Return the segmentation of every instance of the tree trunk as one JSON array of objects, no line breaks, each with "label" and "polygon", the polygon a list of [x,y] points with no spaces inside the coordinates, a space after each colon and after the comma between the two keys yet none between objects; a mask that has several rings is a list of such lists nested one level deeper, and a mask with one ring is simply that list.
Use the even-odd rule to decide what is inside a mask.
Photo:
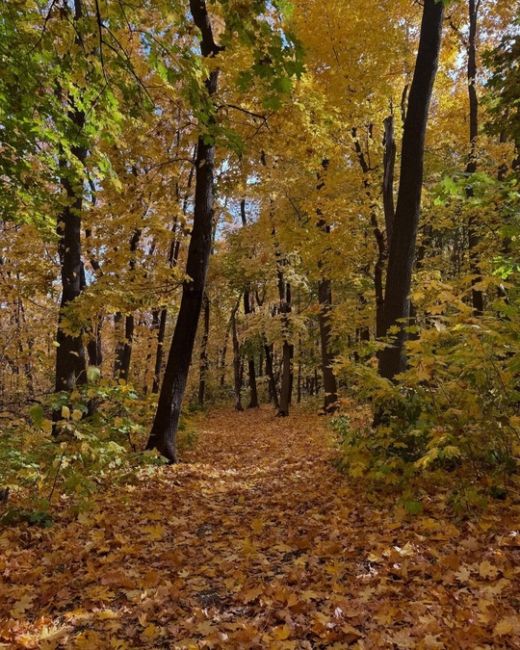
[{"label": "tree trunk", "polygon": [[[193,224],[187,259],[186,273],[189,278],[183,285],[181,303],[170,349],[156,412],[147,447],[156,449],[172,463],[176,461],[175,441],[187,379],[205,287],[207,270],[212,241],[212,225],[215,157],[215,147],[213,138],[206,133],[199,136],[197,145],[195,193]],[[200,31],[202,37],[200,46],[203,57],[214,57],[221,49],[215,44],[205,0],[190,0],[190,8],[194,22]],[[217,90],[218,80],[218,69],[213,69],[205,81],[206,90],[210,100]],[[207,125],[212,127],[214,118],[210,117]]]},{"label": "tree trunk", "polygon": [[[61,271],[62,292],[56,339],[57,343],[55,373],[55,392],[72,391],[75,387],[86,383],[86,362],[81,333],[67,334],[62,327],[64,319],[64,311],[81,293],[82,264],[81,259],[81,216],[83,204],[83,176],[76,171],[61,158],[60,165],[60,180],[66,196],[66,204],[58,218],[57,231],[59,239],[58,248]],[[82,137],[85,124],[85,113],[75,106],[73,100],[69,99],[71,106],[68,112],[69,119],[75,127],[76,141],[71,148],[71,153],[77,159],[80,168],[84,166],[87,155],[87,149],[80,141]],[[82,5],[80,0],[76,0],[73,20],[76,24],[82,17]],[[62,417],[58,411],[53,414],[54,423]]]},{"label": "tree trunk", "polygon": [[239,411],[243,411],[243,407],[241,401],[242,375],[240,352],[240,346],[237,333],[236,314],[236,310],[234,310],[232,316],[232,328],[231,326],[232,333],[233,355],[234,382],[235,402],[235,410]]},{"label": "tree trunk", "polygon": [[384,147],[383,168],[383,203],[385,220],[386,238],[387,246],[389,246],[392,237],[393,225],[395,215],[394,196],[394,181],[396,153],[396,146],[394,136],[394,119],[392,114],[384,120],[384,139],[383,143]]},{"label": "tree trunk", "polygon": [[[250,400],[247,408],[256,408],[259,406],[256,379],[254,357],[253,351],[250,351],[248,355],[248,380],[250,392]],[[249,287],[244,290],[244,312],[246,317],[253,312],[252,297]],[[246,204],[245,199],[242,199],[240,206],[242,223],[242,227],[247,227],[246,208]]]},{"label": "tree trunk", "polygon": [[413,80],[411,85],[403,135],[400,181],[389,256],[385,292],[384,317],[384,333],[388,335],[390,328],[397,327],[398,333],[391,345],[379,354],[379,371],[382,376],[391,379],[406,367],[405,351],[406,327],[409,316],[409,297],[415,252],[416,236],[419,219],[423,176],[425,137],[432,91],[437,69],[441,42],[444,3],[433,0],[425,0],[420,35],[420,39]]},{"label": "tree trunk", "polygon": [[337,381],[332,369],[334,357],[330,349],[331,334],[330,313],[332,304],[331,285],[330,280],[323,279],[319,282],[318,289],[319,305],[320,303],[319,322],[323,385],[325,394],[324,397],[324,411],[328,413],[333,413],[337,408]]},{"label": "tree trunk", "polygon": [[204,318],[204,327],[201,345],[199,368],[199,380],[198,401],[200,406],[203,407],[205,401],[206,391],[207,375],[209,366],[208,359],[208,345],[210,321],[210,302],[207,294],[204,294],[203,304]]},{"label": "tree trunk", "polygon": [[[332,369],[334,358],[331,350],[332,332],[331,328],[330,317],[332,306],[332,288],[331,281],[322,275],[318,283],[318,299],[320,308],[318,317],[319,323],[321,351],[322,371],[324,390],[324,411],[327,413],[333,413],[337,408],[337,381]],[[330,227],[326,222],[323,216],[321,208],[318,206],[316,212],[318,217],[317,226],[326,235],[330,235]],[[317,189],[318,194],[325,184],[324,180],[319,173]],[[326,171],[329,165],[329,161],[325,158],[322,162],[322,170]],[[321,274],[322,265],[319,261],[318,266]]]},{"label": "tree trunk", "polygon": [[116,366],[117,370],[116,377],[121,380],[128,381],[131,359],[133,343],[133,338],[135,326],[134,314],[129,314],[124,319],[124,340],[120,343],[118,345],[116,352]]},{"label": "tree trunk", "polygon": [[102,350],[102,342],[101,335],[103,323],[103,316],[99,316],[95,324],[94,329],[87,343],[88,363],[92,366],[101,367],[103,359]]},{"label": "tree trunk", "polygon": [[278,270],[278,281],[280,297],[280,309],[282,320],[282,333],[283,337],[282,354],[281,379],[279,405],[277,415],[281,417],[285,417],[289,415],[289,407],[291,402],[293,379],[293,365],[294,347],[289,341],[289,328],[290,324],[288,315],[291,310],[291,289],[290,284],[284,281],[282,270]]},{"label": "tree trunk", "polygon": [[159,325],[157,333],[157,344],[155,360],[154,371],[152,386],[152,393],[157,394],[159,390],[160,380],[163,360],[165,335],[167,319],[167,308],[162,308],[160,312],[159,321]]},{"label": "tree trunk", "polygon": [[[465,172],[469,177],[477,171],[478,106],[478,97],[476,87],[477,63],[476,55],[479,0],[469,0],[468,8],[469,18],[469,27],[467,73],[467,78],[469,105],[469,133],[470,151]],[[478,249],[480,239],[477,229],[477,219],[471,215],[468,225],[468,241],[471,272],[474,276],[472,283],[472,304],[475,315],[479,316],[483,314],[484,308],[484,296],[482,291],[473,287],[481,280]],[[467,198],[471,198],[473,194],[473,187],[468,184],[466,191]]]},{"label": "tree trunk", "polygon": [[[133,339],[135,327],[135,321],[133,313],[125,315],[124,336],[124,340],[117,343],[116,351],[116,358],[114,368],[115,378],[128,381],[130,368],[133,345]],[[141,235],[141,229],[135,229],[130,240],[129,247],[130,254],[129,263],[130,274],[134,271],[136,263],[135,254]]]},{"label": "tree trunk", "polygon": [[[376,206],[372,200],[371,196],[369,174],[371,170],[357,136],[357,130],[353,129],[354,142],[357,155],[363,174],[363,183],[367,197],[370,203],[370,219],[373,232],[377,247],[377,256],[374,269],[374,285],[376,308],[376,338],[384,336],[384,273],[387,256],[387,242],[385,239],[385,235],[379,226],[376,210]],[[387,213],[385,208],[385,227],[392,229],[393,221]],[[365,340],[369,340],[370,334],[368,330],[368,338]],[[365,332],[363,337],[367,337],[367,332]],[[362,295],[360,300],[364,302]],[[367,275],[370,269],[367,268]],[[387,162],[390,164],[391,159]]]},{"label": "tree trunk", "polygon": [[268,378],[269,382],[269,399],[273,402],[275,409],[279,410],[279,401],[276,381],[274,373],[273,362],[273,344],[269,345],[265,340],[264,342],[265,362],[265,366],[266,374]]}]

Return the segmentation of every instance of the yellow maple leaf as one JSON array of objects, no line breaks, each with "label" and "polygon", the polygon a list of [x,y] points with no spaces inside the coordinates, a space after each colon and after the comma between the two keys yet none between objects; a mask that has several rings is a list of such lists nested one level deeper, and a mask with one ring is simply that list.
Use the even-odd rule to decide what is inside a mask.
[{"label": "yellow maple leaf", "polygon": [[24,594],[14,605],[10,611],[11,615],[15,618],[22,618],[25,614],[27,610],[31,607],[34,597],[33,595],[28,594]]},{"label": "yellow maple leaf", "polygon": [[520,632],[520,622],[517,616],[508,616],[499,620],[496,624],[492,633],[496,636],[506,636],[518,633]]}]

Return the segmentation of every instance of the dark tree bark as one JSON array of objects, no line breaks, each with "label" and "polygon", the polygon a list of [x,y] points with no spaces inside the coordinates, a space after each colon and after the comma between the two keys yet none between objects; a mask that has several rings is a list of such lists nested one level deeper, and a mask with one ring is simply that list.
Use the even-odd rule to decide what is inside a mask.
[{"label": "dark tree bark", "polygon": [[[377,256],[374,269],[374,286],[376,305],[376,338],[384,336],[384,274],[387,257],[387,240],[384,233],[379,226],[376,211],[376,207],[371,197],[369,174],[371,170],[357,136],[357,130],[353,128],[354,143],[359,163],[363,173],[363,183],[367,197],[370,202],[370,221],[377,247]],[[369,331],[365,329],[362,340],[369,340],[370,336]],[[385,210],[385,225],[388,217],[390,224],[391,230],[393,226],[393,219],[390,219]]]},{"label": "dark tree bark", "polygon": [[[164,354],[164,346],[166,327],[168,312],[167,308],[163,307],[160,312],[159,327],[157,333],[157,342],[153,381],[152,384],[152,393],[157,394],[159,390]],[[175,267],[178,263],[180,251],[180,247],[183,235],[183,230],[177,231],[177,220],[175,217],[172,227],[172,238],[168,255],[168,261],[170,268]],[[196,146],[193,157],[193,164],[190,168],[185,194],[182,203],[182,212],[186,217],[193,178],[196,155]]]},{"label": "dark tree bark", "polygon": [[233,356],[234,383],[235,401],[235,410],[239,411],[243,411],[243,408],[241,400],[242,376],[240,347],[237,330],[236,315],[237,309],[234,310],[232,314],[231,327],[232,334]]},{"label": "dark tree bark", "polygon": [[[332,369],[334,356],[331,350],[332,336],[331,320],[332,300],[332,285],[330,279],[324,276],[322,272],[323,265],[320,261],[318,266],[322,276],[318,282],[318,300],[320,308],[318,317],[320,334],[321,360],[324,391],[324,412],[333,413],[337,408],[337,381]],[[322,209],[318,206],[316,211],[318,219],[317,226],[326,235],[330,234],[330,228],[323,216]],[[323,177],[319,173],[317,188],[318,194],[325,184]],[[323,171],[326,172],[330,162],[325,158],[322,162]],[[300,388],[298,394],[300,395]]]},{"label": "dark tree bark", "polygon": [[87,343],[88,363],[92,366],[101,367],[103,361],[102,344],[102,340],[101,335],[104,317],[102,315],[98,317],[94,326],[94,330],[91,334]]},{"label": "dark tree bark", "polygon": [[[175,441],[186,384],[205,287],[207,270],[212,242],[212,226],[215,158],[215,147],[212,136],[206,133],[200,135],[197,144],[195,193],[193,225],[188,251],[186,273],[189,279],[183,285],[181,303],[170,349],[155,416],[147,446],[149,448],[155,448],[172,463],[176,461]],[[190,9],[195,24],[201,32],[201,52],[204,57],[215,57],[221,49],[214,41],[210,20],[204,0],[190,0]],[[218,80],[218,69],[213,69],[205,81],[206,91],[210,100],[217,90]],[[212,126],[215,118],[209,117],[208,126]]]},{"label": "dark tree bark", "polygon": [[391,243],[393,224],[395,215],[394,194],[394,181],[396,153],[396,146],[394,136],[394,119],[392,114],[384,120],[384,152],[383,165],[384,169],[383,174],[383,200],[387,246]]},{"label": "dark tree bark", "polygon": [[425,0],[424,4],[419,45],[413,79],[410,90],[403,134],[400,181],[389,256],[385,290],[384,313],[384,335],[388,334],[390,328],[397,327],[398,333],[391,345],[381,352],[379,358],[379,371],[382,376],[391,379],[405,368],[406,362],[405,354],[406,326],[409,316],[409,299],[415,251],[417,229],[419,221],[423,175],[425,137],[432,91],[437,69],[441,42],[444,3],[433,0]]},{"label": "dark tree bark", "polygon": [[[124,337],[123,341],[118,341],[115,354],[114,374],[116,379],[128,381],[129,377],[135,326],[134,314],[126,314],[124,321]],[[131,273],[135,268],[136,261],[135,254],[141,235],[141,229],[136,229],[132,235],[129,246],[130,254],[129,267]]]},{"label": "dark tree bark", "polygon": [[265,368],[269,383],[269,398],[273,403],[274,407],[278,410],[280,406],[279,401],[276,378],[274,374],[273,359],[273,344],[270,345],[264,340],[265,364]]},{"label": "dark tree bark", "polygon": [[[250,400],[247,408],[255,408],[259,407],[254,358],[253,350],[248,353],[248,380],[250,392]],[[253,312],[253,307],[252,303],[253,297],[248,285],[244,291],[244,292],[244,312],[246,317]],[[245,199],[242,199],[240,204],[242,227],[247,227],[246,206]]]},{"label": "dark tree bark", "polygon": [[283,335],[281,376],[279,405],[277,415],[280,417],[285,417],[289,415],[289,409],[292,395],[293,377],[293,365],[294,347],[290,342],[290,323],[288,314],[291,312],[291,288],[289,283],[285,281],[282,270],[279,267],[278,274],[278,283],[280,299],[280,310],[282,322],[282,334]]},{"label": "dark tree bark", "polygon": [[[478,113],[479,105],[476,87],[477,65],[477,39],[479,0],[468,0],[469,27],[468,46],[467,78],[469,105],[469,134],[470,150],[466,170],[468,176],[473,175],[477,170]],[[472,282],[472,304],[475,315],[479,316],[483,314],[484,308],[484,296],[481,290],[474,288],[481,279],[479,265],[479,257],[478,248],[480,240],[476,217],[471,216],[468,225],[468,238],[470,262],[470,268],[474,278]],[[469,183],[465,193],[469,199],[473,196],[473,187]]]},{"label": "dark tree bark", "polygon": [[166,328],[167,318],[167,309],[162,307],[159,317],[159,324],[157,332],[157,344],[154,368],[154,372],[152,386],[152,393],[155,394],[159,391],[160,380],[164,351],[164,345]]},{"label": "dark tree bark", "polygon": [[[57,233],[59,238],[58,247],[61,271],[62,292],[56,340],[55,391],[72,391],[75,387],[86,383],[86,364],[84,348],[81,333],[67,334],[62,327],[64,311],[81,293],[82,262],[81,257],[81,216],[83,205],[83,175],[79,174],[62,158],[59,162],[61,184],[65,193],[66,203],[58,218]],[[85,113],[75,105],[73,100],[69,98],[68,118],[74,127],[75,141],[71,148],[71,153],[77,159],[80,168],[84,166],[87,155],[87,149],[82,142],[85,120]],[[73,21],[75,24],[82,19],[83,11],[81,0],[75,0]],[[56,412],[52,414],[54,422],[60,420],[61,414]]]},{"label": "dark tree bark", "polygon": [[221,373],[219,383],[221,387],[225,387],[226,373],[226,360],[228,344],[229,337],[231,330],[232,324],[232,320],[233,316],[231,316],[228,322],[226,329],[223,346],[221,351],[220,358],[220,369]]},{"label": "dark tree bark", "polygon": [[209,367],[208,350],[209,331],[210,323],[210,300],[205,292],[203,302],[204,324],[203,334],[201,342],[199,366],[199,380],[198,401],[200,406],[203,407],[205,402],[207,377]]}]

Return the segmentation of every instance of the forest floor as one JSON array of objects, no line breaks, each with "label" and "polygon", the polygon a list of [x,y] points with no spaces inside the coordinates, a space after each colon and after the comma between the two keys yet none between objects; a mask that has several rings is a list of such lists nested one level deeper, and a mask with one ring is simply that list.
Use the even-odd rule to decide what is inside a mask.
[{"label": "forest floor", "polygon": [[520,648],[520,624],[514,614],[520,599],[518,559],[520,536],[512,505],[494,503],[485,513],[465,521],[451,517],[443,495],[429,500],[422,515],[407,515],[397,504],[396,497],[373,494],[338,472],[334,463],[334,446],[325,418],[301,414],[278,420],[268,408],[240,413],[217,410],[198,420],[198,441],[177,466],[145,470],[133,485],[116,486],[94,498],[92,509],[76,518],[65,514],[50,528],[19,526],[0,532],[0,648],[274,648],[278,649],[333,648],[416,648],[420,649],[489,648]]}]

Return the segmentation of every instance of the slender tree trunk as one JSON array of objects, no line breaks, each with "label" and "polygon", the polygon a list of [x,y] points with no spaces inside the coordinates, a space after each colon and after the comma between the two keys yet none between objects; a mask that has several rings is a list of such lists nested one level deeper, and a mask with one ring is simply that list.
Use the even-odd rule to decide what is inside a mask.
[{"label": "slender tree trunk", "polygon": [[423,178],[424,152],[425,137],[432,91],[437,69],[441,42],[444,3],[433,0],[424,0],[424,5],[419,44],[413,80],[411,85],[403,135],[400,181],[387,269],[384,311],[384,331],[387,335],[391,327],[398,327],[398,333],[391,345],[383,350],[379,357],[379,371],[382,376],[391,379],[406,367],[405,349],[406,333],[405,329],[409,318],[409,297],[415,252],[416,236],[419,219]]},{"label": "slender tree trunk", "polygon": [[265,366],[266,374],[268,378],[269,382],[269,399],[273,402],[275,409],[279,410],[279,402],[276,379],[274,374],[273,361],[273,344],[269,345],[266,340],[264,342],[265,362]]},{"label": "slender tree trunk", "polygon": [[[256,408],[259,406],[256,379],[254,356],[253,351],[248,352],[248,380],[250,392],[250,398],[248,408]],[[251,300],[251,293],[246,289],[244,293],[244,311],[246,316],[252,313]]]},{"label": "slender tree trunk", "polygon": [[97,319],[92,333],[87,343],[88,362],[90,366],[101,367],[103,361],[102,346],[102,340],[101,336],[104,317],[101,314]]},{"label": "slender tree trunk", "polygon": [[[371,170],[357,136],[357,130],[353,129],[354,142],[357,155],[363,174],[363,183],[367,197],[370,202],[370,219],[373,232],[377,247],[377,256],[374,269],[374,284],[376,307],[376,337],[384,336],[384,273],[387,256],[387,244],[384,232],[380,229],[376,212],[376,206],[372,200],[369,176]],[[363,333],[363,340],[369,340],[370,336],[369,329]],[[390,227],[392,227],[392,223],[385,210],[385,224],[388,218]],[[368,275],[369,268],[366,269]],[[363,296],[361,300],[363,303]]]},{"label": "slender tree trunk", "polygon": [[288,315],[291,311],[291,286],[284,280],[283,273],[280,269],[278,272],[278,281],[280,297],[280,309],[282,321],[282,332],[283,338],[280,392],[279,405],[277,415],[281,417],[289,416],[289,407],[291,402],[293,379],[293,365],[294,347],[290,342],[289,338],[290,334],[289,330],[290,324]]},{"label": "slender tree trunk", "polygon": [[[248,352],[248,380],[250,392],[250,400],[247,408],[256,408],[259,406],[256,379],[254,356],[253,351]],[[246,317],[253,312],[252,300],[253,296],[248,286],[244,291],[244,312]],[[246,206],[245,199],[242,199],[240,206],[241,211],[242,227],[247,227]]]},{"label": "slender tree trunk", "polygon": [[157,332],[157,342],[152,389],[152,393],[155,394],[159,391],[160,380],[163,360],[165,335],[167,319],[167,308],[162,308],[160,312],[159,321],[159,326]]},{"label": "slender tree trunk", "polygon": [[[321,273],[323,265],[319,262],[318,266],[322,276],[318,283],[318,299],[320,308],[318,318],[319,322],[322,372],[324,389],[324,411],[327,413],[333,413],[337,408],[337,383],[332,367],[334,356],[331,350],[332,336],[331,320],[330,319],[332,307],[332,285],[330,279],[326,277]],[[330,235],[330,227],[324,219],[321,208],[318,206],[316,212],[318,217],[317,226],[326,235]],[[318,195],[326,183],[319,173],[317,189]],[[326,172],[330,162],[325,158],[322,162],[323,171]]]},{"label": "slender tree trunk", "polygon": [[229,337],[232,325],[232,320],[233,316],[231,316],[228,322],[225,335],[223,346],[221,351],[220,360],[220,367],[221,373],[219,382],[221,387],[225,387],[226,371],[226,360],[228,344]]},{"label": "slender tree trunk", "polygon": [[231,326],[232,333],[233,355],[234,382],[235,400],[235,410],[239,411],[243,411],[243,408],[241,400],[242,376],[240,350],[240,346],[238,338],[236,318],[236,310],[234,310],[232,316],[232,328]]},{"label": "slender tree trunk", "polygon": [[[81,259],[81,216],[83,204],[83,176],[76,171],[61,158],[60,163],[61,184],[66,194],[66,203],[58,218],[57,233],[59,238],[58,247],[61,271],[62,293],[56,340],[55,392],[65,391],[70,392],[77,386],[86,383],[86,365],[84,349],[81,333],[67,334],[62,327],[64,319],[64,311],[81,293],[82,264]],[[76,141],[71,148],[72,155],[77,159],[80,169],[84,166],[88,151],[81,141],[85,124],[85,114],[69,99],[71,106],[68,112],[69,119],[74,126]],[[81,0],[75,0],[74,24],[81,20],[83,13]],[[56,411],[52,416],[55,423],[62,416]]]},{"label": "slender tree trunk", "polygon": [[[466,168],[466,174],[471,177],[477,170],[478,109],[479,107],[476,86],[477,64],[477,43],[478,11],[480,0],[468,0],[469,26],[467,71],[468,96],[469,100],[469,133],[470,151]],[[468,225],[468,237],[470,264],[471,272],[474,276],[472,283],[472,302],[475,315],[479,316],[483,314],[484,308],[484,296],[482,291],[474,287],[481,279],[480,273],[478,248],[480,241],[480,237],[478,233],[478,219],[471,215]],[[469,199],[473,196],[473,187],[468,184],[466,194]]]},{"label": "slender tree trunk", "polygon": [[[205,287],[207,270],[212,242],[212,226],[215,156],[215,147],[213,139],[204,134],[199,136],[197,147],[195,195],[193,225],[187,259],[186,273],[189,278],[183,285],[181,303],[170,349],[156,412],[147,447],[157,449],[172,463],[176,461],[175,439],[189,370]],[[201,52],[204,57],[215,57],[220,49],[214,42],[210,20],[207,10],[205,0],[190,0],[190,9],[195,24],[201,32]],[[210,99],[216,93],[218,82],[218,69],[213,69],[205,82],[206,90]],[[209,118],[208,126],[212,126],[213,118]]]},{"label": "slender tree trunk", "polygon": [[130,368],[133,345],[133,341],[135,326],[135,319],[133,314],[130,314],[125,317],[124,326],[124,340],[120,349],[121,353],[119,361],[119,379],[126,381],[128,381],[129,377]]},{"label": "slender tree trunk", "polygon": [[384,139],[383,144],[384,148],[383,167],[383,200],[387,246],[389,246],[391,241],[395,214],[394,195],[394,181],[396,153],[396,146],[394,136],[394,120],[393,115],[389,115],[384,121]]},{"label": "slender tree trunk", "polygon": [[324,392],[324,411],[327,413],[333,413],[337,408],[337,381],[332,369],[334,358],[330,348],[331,336],[330,314],[332,302],[331,287],[331,281],[326,279],[319,281],[318,289],[319,305],[320,303],[319,323],[322,373]]},{"label": "slender tree trunk", "polygon": [[[129,377],[135,326],[135,319],[133,314],[126,314],[124,321],[124,337],[123,341],[119,341],[116,347],[116,356],[114,368],[114,373],[116,378],[121,380],[128,381]],[[130,255],[129,264],[130,274],[134,271],[136,263],[135,255],[141,236],[141,229],[135,229],[130,240],[129,247]]]},{"label": "slender tree trunk", "polygon": [[209,370],[208,353],[209,327],[210,327],[210,302],[207,294],[204,294],[203,304],[204,322],[203,336],[202,336],[200,356],[199,367],[199,380],[198,401],[200,406],[203,407],[205,402],[207,378],[208,368]]}]

